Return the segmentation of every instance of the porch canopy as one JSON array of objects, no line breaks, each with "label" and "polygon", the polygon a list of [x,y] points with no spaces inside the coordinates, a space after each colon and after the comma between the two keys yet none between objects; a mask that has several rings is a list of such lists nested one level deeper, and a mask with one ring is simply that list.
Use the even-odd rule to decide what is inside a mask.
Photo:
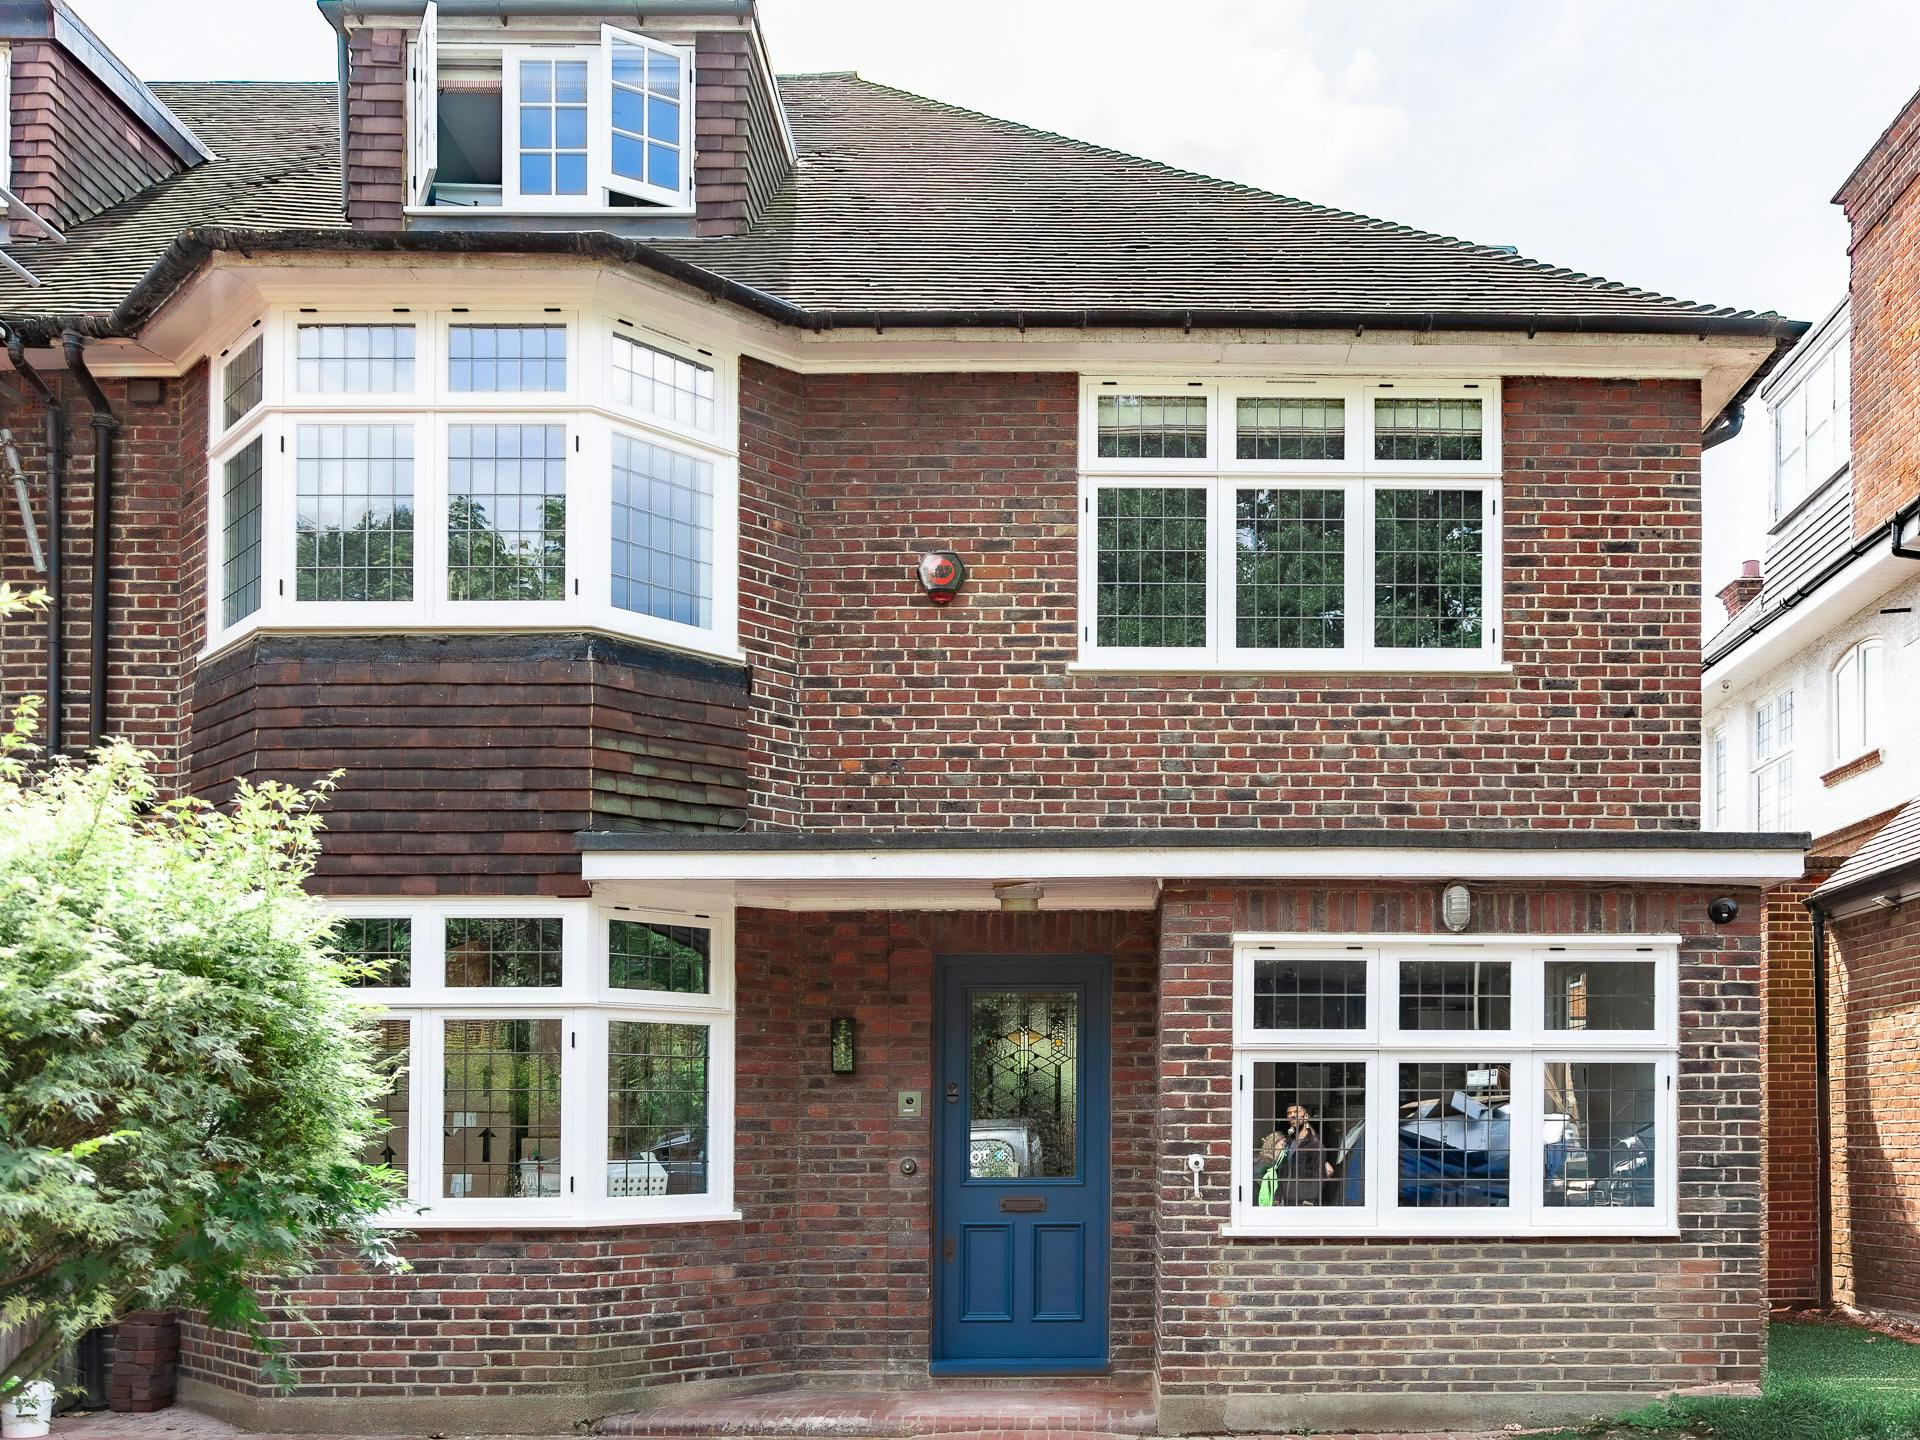
[{"label": "porch canopy", "polygon": [[822,831],[753,830],[730,833],[587,831],[576,834],[585,880],[602,892],[632,884],[729,896],[741,906],[796,911],[899,909],[1152,909],[1163,884],[1260,881],[1653,883],[1751,888],[1799,878],[1809,837],[1799,833],[1521,829],[1504,830],[1190,829],[1158,827],[1117,829],[993,829]]}]

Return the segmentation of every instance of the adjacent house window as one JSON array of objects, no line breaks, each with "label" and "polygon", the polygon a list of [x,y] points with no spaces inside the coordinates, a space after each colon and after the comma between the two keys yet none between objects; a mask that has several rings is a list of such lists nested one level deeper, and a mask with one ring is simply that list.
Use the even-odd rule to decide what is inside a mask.
[{"label": "adjacent house window", "polygon": [[733,1046],[731,920],[727,915],[643,911],[575,902],[358,901],[340,904],[334,943],[382,1014],[379,1050],[403,1067],[387,1105],[388,1126],[368,1152],[407,1177],[407,1199],[396,1225],[568,1224],[723,1215],[731,1210]]},{"label": "adjacent house window", "polygon": [[1233,1223],[1238,1230],[1271,1234],[1514,1235],[1541,1233],[1661,1233],[1675,1225],[1674,1115],[1676,952],[1672,939],[1542,942],[1513,936],[1455,942],[1413,937],[1244,937],[1236,944]]},{"label": "adjacent house window", "polygon": [[1833,760],[1841,764],[1866,754],[1879,746],[1882,718],[1883,645],[1878,638],[1868,638],[1851,647],[1833,668],[1831,682],[1831,712],[1833,719]]},{"label": "adjacent house window", "polygon": [[1728,733],[1723,725],[1714,731],[1708,744],[1707,806],[1709,823],[1724,828],[1730,823],[1728,777]]},{"label": "adjacent house window", "polygon": [[435,5],[429,5],[409,54],[409,199],[415,207],[502,207],[534,213],[652,206],[685,211],[693,202],[693,51],[612,26],[601,26],[597,43],[562,45],[505,45],[471,32],[442,48]]},{"label": "adjacent house window", "polygon": [[1771,400],[1774,421],[1775,473],[1772,497],[1774,519],[1780,518],[1833,477],[1850,457],[1849,342],[1844,336],[1831,349],[1810,364],[1794,386]]},{"label": "adjacent house window", "polygon": [[1752,745],[1757,827],[1764,831],[1790,829],[1793,821],[1793,785],[1794,693],[1787,689],[1762,702],[1755,708]]},{"label": "adjacent house window", "polygon": [[[208,577],[212,644],[254,625],[447,629],[589,626],[730,655],[736,627],[738,530],[732,358],[660,337],[636,340],[629,320],[545,309],[522,318],[482,318],[458,309],[391,322],[332,318],[303,306],[273,312],[248,345],[268,358],[233,356],[211,408],[210,525],[220,548]],[[259,391],[236,426],[225,427],[229,377],[260,366],[258,379],[234,382]],[[579,368],[580,336],[594,363]]]},{"label": "adjacent house window", "polygon": [[1475,669],[1499,663],[1499,481],[1493,381],[1441,395],[1428,387],[1301,382],[1256,386],[1089,384],[1083,422],[1082,661],[1146,668]]}]

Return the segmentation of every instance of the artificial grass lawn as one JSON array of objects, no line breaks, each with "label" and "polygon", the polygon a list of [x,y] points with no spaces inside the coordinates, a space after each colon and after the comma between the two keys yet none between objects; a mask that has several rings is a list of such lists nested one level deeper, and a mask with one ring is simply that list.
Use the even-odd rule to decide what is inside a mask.
[{"label": "artificial grass lawn", "polygon": [[1920,1440],[1920,1346],[1843,1323],[1779,1322],[1771,1325],[1767,1368],[1759,1398],[1705,1397],[1667,1400],[1600,1427],[1564,1432],[1544,1440],[1608,1437],[1612,1440],[1664,1440],[1708,1436],[1716,1440]]}]

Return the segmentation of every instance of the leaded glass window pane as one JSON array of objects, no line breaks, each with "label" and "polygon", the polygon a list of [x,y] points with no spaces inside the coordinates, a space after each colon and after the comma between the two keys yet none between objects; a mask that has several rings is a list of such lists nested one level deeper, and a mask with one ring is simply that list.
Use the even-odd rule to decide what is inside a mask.
[{"label": "leaded glass window pane", "polygon": [[449,329],[449,389],[463,393],[560,392],[567,388],[566,329],[564,325],[460,324]]},{"label": "leaded glass window pane", "polygon": [[608,1024],[608,1138],[607,1193],[610,1198],[707,1193],[709,1027],[701,1025],[613,1021]]},{"label": "leaded glass window pane", "polygon": [[1097,401],[1097,454],[1102,458],[1145,459],[1204,459],[1208,453],[1208,401],[1202,396],[1164,396],[1100,395]]},{"label": "leaded glass window pane", "polygon": [[376,1064],[391,1077],[390,1087],[380,1100],[380,1111],[385,1124],[369,1141],[362,1153],[364,1163],[384,1165],[403,1175],[409,1170],[410,1118],[410,1023],[403,1019],[383,1019],[377,1023],[374,1036],[374,1053]]},{"label": "leaded glass window pane", "polygon": [[224,624],[230,626],[258,610],[261,603],[263,441],[258,437],[225,462],[223,469],[223,520],[222,615]]},{"label": "leaded glass window pane", "polygon": [[1258,1062],[1253,1067],[1253,1134],[1256,1144],[1249,1192],[1256,1207],[1357,1206],[1365,1204],[1366,1062],[1354,1061]]},{"label": "leaded glass window pane", "polygon": [[263,371],[264,337],[256,335],[229,363],[224,373],[224,426],[231,427],[261,402],[263,395]]},{"label": "leaded glass window pane", "polygon": [[1504,1061],[1470,1060],[1406,1062],[1398,1064],[1398,1205],[1403,1208],[1506,1208],[1511,1200],[1512,1096],[1510,1065]]},{"label": "leaded glass window pane", "polygon": [[562,982],[562,920],[557,917],[448,917],[445,921],[445,982],[449,987],[474,988],[559,987]]},{"label": "leaded glass window pane", "polygon": [[1512,967],[1508,961],[1463,960],[1405,961],[1400,964],[1400,1028],[1404,1031],[1439,1031],[1506,1030],[1511,1027]]},{"label": "leaded glass window pane", "polygon": [[1479,490],[1382,489],[1375,492],[1375,639],[1382,648],[1469,649],[1481,646],[1483,634],[1484,497]]},{"label": "leaded glass window pane", "polygon": [[1193,648],[1205,645],[1208,565],[1207,491],[1197,487],[1109,488],[1098,492],[1096,543],[1096,642],[1103,647],[1154,648]]},{"label": "leaded glass window pane", "polygon": [[[526,197],[585,197],[588,192],[588,66],[585,61],[526,59],[520,60],[517,128],[520,193]],[[474,386],[469,388],[539,388]]]},{"label": "leaded glass window pane", "polygon": [[1656,966],[1652,961],[1545,961],[1545,1028],[1557,1031],[1649,1031],[1655,1027]]},{"label": "leaded glass window pane", "polygon": [[564,599],[566,560],[566,428],[556,425],[453,425],[448,430],[448,583],[450,600],[552,601]]},{"label": "leaded glass window pane", "polygon": [[1544,1066],[1543,1123],[1543,1200],[1548,1208],[1651,1208],[1655,1202],[1657,1099],[1657,1067],[1649,1062],[1562,1062]]},{"label": "leaded glass window pane", "polygon": [[351,967],[350,984],[363,987],[403,987],[411,984],[412,931],[410,919],[403,917],[354,917],[340,920],[334,930],[334,949]]},{"label": "leaded glass window pane", "polygon": [[415,331],[412,325],[344,324],[300,325],[297,330],[298,389],[305,394],[388,394],[412,392],[415,382]]},{"label": "leaded glass window pane", "polygon": [[561,1155],[561,1117],[562,1023],[559,1019],[493,1018],[443,1021],[443,1197],[457,1199],[511,1199],[556,1198],[562,1194]]},{"label": "leaded glass window pane", "polygon": [[1243,489],[1236,491],[1236,644],[1245,649],[1338,648],[1345,643],[1345,494],[1339,489]]},{"label": "leaded glass window pane", "polygon": [[412,425],[300,425],[296,437],[296,598],[301,601],[372,602],[412,600],[414,592],[414,431]]},{"label": "leaded glass window pane", "polygon": [[711,933],[705,928],[613,919],[609,925],[609,985],[613,988],[702,995],[709,993]]},{"label": "leaded glass window pane", "polygon": [[1260,1030],[1332,1030],[1363,1029],[1367,1022],[1367,963],[1359,959],[1262,957],[1253,962],[1253,1028]]},{"label": "leaded glass window pane", "polygon": [[1077,1175],[1079,996],[1071,991],[977,990],[969,997],[969,1177],[978,1180],[1013,1180],[1067,1178]]},{"label": "leaded glass window pane", "polygon": [[1238,399],[1236,417],[1236,458],[1243,460],[1290,461],[1337,461],[1345,459],[1345,401],[1337,398],[1306,397],[1296,398],[1261,396]]},{"label": "leaded glass window pane", "polygon": [[1374,459],[1390,461],[1476,462],[1483,458],[1482,400],[1478,399],[1425,399],[1386,397],[1374,401]]},{"label": "leaded glass window pane", "polygon": [[712,625],[713,567],[713,466],[704,460],[616,433],[613,448],[611,535],[611,594],[614,607],[701,628]]},{"label": "leaded glass window pane", "polygon": [[715,428],[715,370],[618,334],[612,344],[612,400],[659,418],[707,432]]}]

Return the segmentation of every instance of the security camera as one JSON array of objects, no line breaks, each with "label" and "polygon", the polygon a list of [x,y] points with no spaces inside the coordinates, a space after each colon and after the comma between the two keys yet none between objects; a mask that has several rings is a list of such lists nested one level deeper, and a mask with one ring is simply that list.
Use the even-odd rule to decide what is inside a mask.
[{"label": "security camera", "polygon": [[1739,904],[1735,899],[1728,897],[1720,897],[1711,901],[1708,907],[1708,915],[1713,924],[1726,925],[1735,920],[1739,913]]}]

